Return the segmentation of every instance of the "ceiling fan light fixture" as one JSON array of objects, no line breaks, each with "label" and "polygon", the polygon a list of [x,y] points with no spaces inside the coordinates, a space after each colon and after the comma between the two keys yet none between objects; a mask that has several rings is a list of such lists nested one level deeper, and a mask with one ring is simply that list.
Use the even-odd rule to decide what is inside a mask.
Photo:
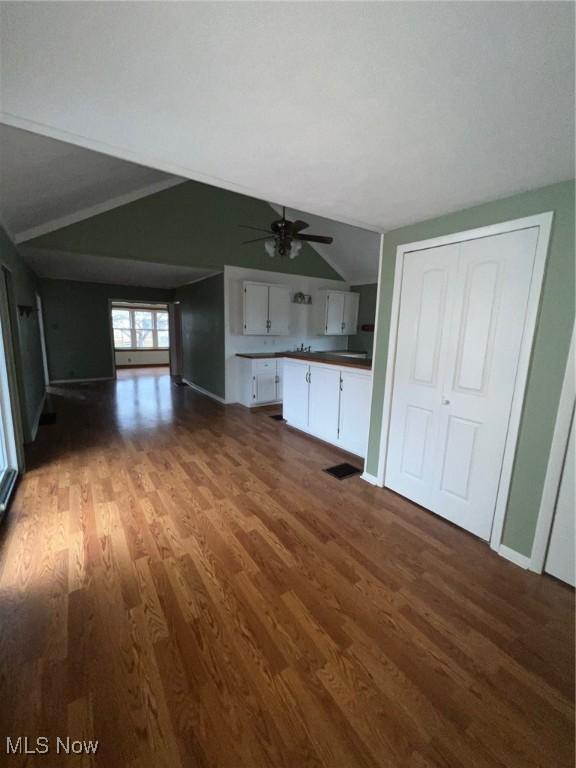
[{"label": "ceiling fan light fixture", "polygon": [[269,257],[273,258],[277,255],[276,250],[276,241],[273,239],[267,239],[264,244],[265,250]]},{"label": "ceiling fan light fixture", "polygon": [[293,259],[297,257],[302,247],[302,242],[297,240],[293,240],[289,249],[288,253],[289,259]]}]

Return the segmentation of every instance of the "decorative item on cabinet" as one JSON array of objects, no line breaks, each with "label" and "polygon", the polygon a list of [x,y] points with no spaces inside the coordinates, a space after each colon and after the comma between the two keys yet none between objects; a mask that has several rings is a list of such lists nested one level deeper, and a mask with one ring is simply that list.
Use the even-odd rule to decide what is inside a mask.
[{"label": "decorative item on cabinet", "polygon": [[311,295],[305,294],[302,292],[298,292],[294,294],[293,303],[297,304],[312,305],[312,299]]}]

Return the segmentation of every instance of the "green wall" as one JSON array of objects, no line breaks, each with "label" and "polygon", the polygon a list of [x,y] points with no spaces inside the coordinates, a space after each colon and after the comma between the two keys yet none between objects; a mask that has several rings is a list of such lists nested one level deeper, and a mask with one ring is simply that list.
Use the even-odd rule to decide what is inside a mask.
[{"label": "green wall", "polygon": [[50,380],[97,378],[106,378],[112,375],[112,350],[110,330],[109,299],[143,301],[170,301],[172,294],[171,290],[60,280],[44,279],[39,282],[43,308],[45,336]]},{"label": "green wall", "polygon": [[554,211],[554,220],[542,296],[541,307],[534,343],[505,523],[503,544],[524,555],[529,555],[531,550],[571,334],[574,318],[575,284],[575,247],[574,182],[570,181],[546,187],[422,222],[386,233],[384,243],[379,314],[377,321],[378,344],[374,354],[374,380],[369,447],[366,467],[368,474],[377,474],[384,388],[396,250],[398,245],[440,236],[548,211]]},{"label": "green wall", "polygon": [[[25,443],[33,439],[40,408],[43,400],[45,389],[38,314],[34,312],[29,315],[20,316],[16,310],[11,315],[11,327],[20,403],[22,424]],[[36,281],[34,273],[24,264],[16,248],[0,226],[0,266],[5,267],[9,274],[10,288],[14,305],[28,305],[36,308]]]},{"label": "green wall", "polygon": [[183,361],[182,376],[200,387],[220,397],[225,398],[225,359],[224,336],[224,275],[220,274],[180,288],[175,291],[175,300],[180,301],[182,325]]},{"label": "green wall", "polygon": [[348,348],[355,351],[366,351],[368,355],[372,355],[373,349],[374,333],[360,330],[363,324],[375,324],[376,307],[377,299],[377,290],[378,286],[375,282],[374,284],[368,284],[352,286],[351,290],[360,294],[359,304],[358,325],[358,333],[349,337]]},{"label": "green wall", "polygon": [[279,216],[267,203],[238,194],[200,183],[189,181],[29,241],[27,245],[73,253],[92,254],[113,257],[208,268],[218,270],[230,265],[332,279],[342,279],[308,244],[303,247],[297,259],[271,259],[265,252],[262,242],[242,245],[243,241],[259,237],[261,233],[241,228],[240,224],[265,227]]}]

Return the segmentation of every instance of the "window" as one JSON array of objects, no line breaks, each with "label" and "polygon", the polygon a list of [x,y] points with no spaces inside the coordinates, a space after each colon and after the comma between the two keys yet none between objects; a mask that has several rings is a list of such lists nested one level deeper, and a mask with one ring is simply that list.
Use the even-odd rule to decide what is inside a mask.
[{"label": "window", "polygon": [[169,324],[168,313],[165,309],[160,310],[140,308],[123,308],[117,306],[112,308],[112,324],[114,340],[114,346],[116,350],[129,349],[167,349],[169,345]]}]

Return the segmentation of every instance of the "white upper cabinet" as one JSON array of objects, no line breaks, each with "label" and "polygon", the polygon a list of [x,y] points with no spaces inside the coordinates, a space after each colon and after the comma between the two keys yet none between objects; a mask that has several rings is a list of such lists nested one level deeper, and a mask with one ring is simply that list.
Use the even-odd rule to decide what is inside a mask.
[{"label": "white upper cabinet", "polygon": [[343,326],[344,306],[345,294],[338,292],[326,292],[326,299],[325,324],[325,334],[330,335],[343,335]]},{"label": "white upper cabinet", "polygon": [[357,331],[358,310],[359,302],[359,294],[354,292],[330,291],[326,291],[323,295],[324,304],[323,323],[321,331],[324,335],[354,335]]},{"label": "white upper cabinet", "polygon": [[277,285],[271,285],[269,288],[269,300],[268,317],[269,321],[268,332],[271,335],[289,335],[290,303],[290,293],[287,286]]},{"label": "white upper cabinet", "polygon": [[268,318],[269,286],[264,284],[252,283],[246,283],[244,286],[244,334],[267,334],[268,330]]},{"label": "white upper cabinet", "polygon": [[243,315],[243,334],[248,335],[289,335],[289,327],[290,294],[287,286],[250,282],[244,282]]},{"label": "white upper cabinet", "polygon": [[349,292],[344,295],[343,326],[343,335],[352,335],[357,333],[359,301],[360,294],[353,292]]}]

